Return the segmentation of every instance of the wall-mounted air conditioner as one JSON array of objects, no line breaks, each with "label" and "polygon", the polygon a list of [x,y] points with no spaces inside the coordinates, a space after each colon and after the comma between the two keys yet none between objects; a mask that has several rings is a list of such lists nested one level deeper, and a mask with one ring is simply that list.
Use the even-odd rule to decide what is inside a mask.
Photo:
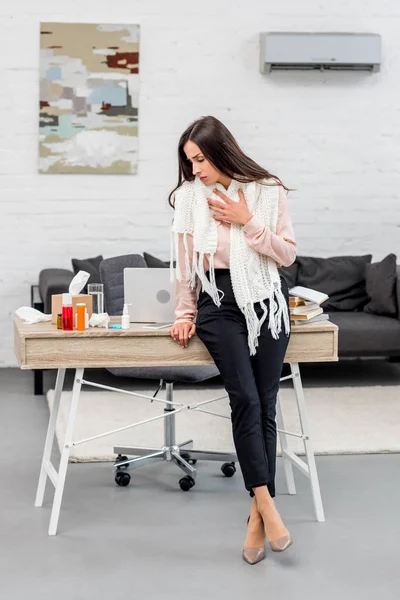
[{"label": "wall-mounted air conditioner", "polygon": [[381,38],[380,34],[358,33],[316,33],[269,32],[261,34],[261,72],[267,73],[273,70],[304,70],[315,69],[379,71],[381,60]]}]

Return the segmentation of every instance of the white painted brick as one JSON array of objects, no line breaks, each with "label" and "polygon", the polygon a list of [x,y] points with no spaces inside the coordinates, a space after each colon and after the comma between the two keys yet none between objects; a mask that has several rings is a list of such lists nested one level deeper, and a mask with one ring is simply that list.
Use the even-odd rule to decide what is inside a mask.
[{"label": "white painted brick", "polygon": [[[376,261],[393,251],[400,256],[400,213],[398,195],[400,183],[400,116],[396,100],[400,92],[399,35],[400,4],[394,0],[283,0],[276,4],[254,0],[231,0],[214,0],[192,3],[182,0],[119,0],[116,11],[100,0],[62,2],[58,0],[21,0],[0,4],[0,196],[1,208],[0,231],[0,366],[14,365],[11,318],[15,309],[30,302],[29,285],[37,281],[40,269],[50,267],[71,268],[70,257],[109,256],[147,251],[169,259],[169,227],[173,213],[167,204],[167,196],[177,181],[176,146],[180,134],[192,120],[208,113],[217,116],[230,128],[246,152],[297,191],[289,193],[289,204],[298,241],[298,254],[321,256],[371,253]],[[130,176],[38,175],[37,168],[39,21],[141,23],[139,158],[138,174]],[[383,64],[380,74],[297,72],[263,75],[258,72],[260,30],[378,32],[383,39]]]}]

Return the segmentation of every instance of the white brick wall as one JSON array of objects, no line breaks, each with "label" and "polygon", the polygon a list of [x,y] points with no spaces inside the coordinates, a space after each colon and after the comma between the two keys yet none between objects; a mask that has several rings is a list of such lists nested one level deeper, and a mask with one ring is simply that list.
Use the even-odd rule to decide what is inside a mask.
[{"label": "white brick wall", "polygon": [[[166,199],[177,178],[176,146],[179,135],[189,122],[202,115],[212,114],[224,121],[247,152],[297,191],[288,196],[301,255],[326,255],[371,252],[376,260],[393,251],[400,256],[400,210],[397,197],[400,180],[400,118],[398,102],[400,87],[399,39],[400,4],[394,0],[280,0],[204,0],[198,3],[185,0],[120,0],[112,6],[102,0],[37,0],[14,0],[11,4],[0,3],[0,207],[0,331],[1,335],[0,366],[14,365],[11,319],[15,308],[29,303],[29,285],[37,281],[39,271],[46,267],[70,268],[70,257],[109,256],[146,250],[168,259],[168,229],[171,218]],[[39,21],[61,21],[141,23],[139,175],[123,176],[38,175],[37,164]],[[269,76],[259,74],[259,31],[349,31],[381,33],[383,40],[383,64],[380,74],[300,72],[279,72]]]}]

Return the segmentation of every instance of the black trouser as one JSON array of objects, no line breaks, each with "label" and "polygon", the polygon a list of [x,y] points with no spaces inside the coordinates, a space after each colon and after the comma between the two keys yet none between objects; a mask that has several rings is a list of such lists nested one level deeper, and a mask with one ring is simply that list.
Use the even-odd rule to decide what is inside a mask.
[{"label": "black trouser", "polygon": [[[246,489],[254,496],[252,488],[267,485],[271,496],[275,496],[276,449],[277,442],[276,425],[276,403],[283,363],[289,339],[282,324],[282,330],[277,340],[273,338],[268,327],[268,315],[262,326],[256,355],[250,356],[247,338],[248,336],[245,318],[236,303],[231,284],[229,269],[215,269],[217,288],[224,292],[220,307],[216,306],[207,292],[201,292],[198,301],[197,334],[207,348],[220,372],[230,402],[233,438]],[[288,288],[285,280],[281,277],[282,290],[288,303]],[[258,302],[255,307],[258,316],[262,316],[263,310]],[[265,300],[268,310],[270,304]]]}]

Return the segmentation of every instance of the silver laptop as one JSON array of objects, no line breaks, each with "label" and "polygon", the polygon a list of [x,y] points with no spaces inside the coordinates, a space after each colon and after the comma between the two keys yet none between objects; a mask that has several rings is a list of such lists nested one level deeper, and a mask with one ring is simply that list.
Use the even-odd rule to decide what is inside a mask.
[{"label": "silver laptop", "polygon": [[175,320],[175,283],[170,281],[170,270],[167,268],[124,268],[124,302],[132,305],[129,308],[130,322],[147,323],[173,323]]}]

